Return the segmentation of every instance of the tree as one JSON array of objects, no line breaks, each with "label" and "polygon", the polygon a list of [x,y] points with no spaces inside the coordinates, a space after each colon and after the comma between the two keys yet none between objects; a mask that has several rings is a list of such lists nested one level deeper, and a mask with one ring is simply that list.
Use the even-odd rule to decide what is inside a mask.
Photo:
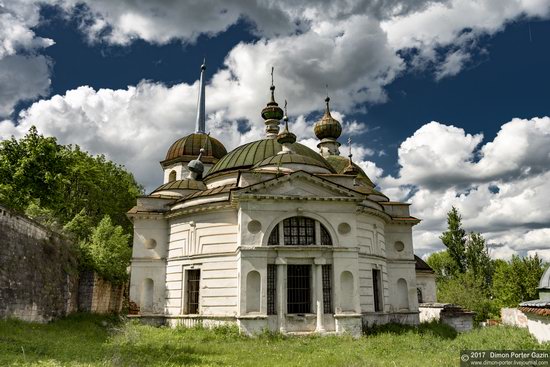
[{"label": "tree", "polygon": [[456,272],[463,273],[466,271],[466,231],[462,228],[462,224],[461,222],[462,218],[457,209],[453,206],[451,210],[448,212],[447,217],[448,229],[444,232],[440,238],[444,244],[446,246],[450,256],[454,263]]},{"label": "tree", "polygon": [[[115,241],[117,245],[110,250],[113,259],[125,259],[124,272],[129,259],[126,255],[130,249],[129,239],[132,232],[132,226],[125,213],[135,204],[135,198],[144,191],[136,182],[132,174],[123,167],[108,160],[103,155],[93,156],[76,146],[58,144],[54,137],[43,137],[33,125],[25,136],[18,140],[13,137],[0,143],[0,202],[15,210],[25,213],[36,220],[57,231],[61,230],[74,239],[76,243],[95,243],[94,252],[81,251],[81,268],[94,268],[107,277],[114,277],[104,260],[108,258],[99,248],[96,231],[101,230],[106,231],[105,216],[109,218],[113,227],[122,229],[122,234]],[[120,275],[121,264],[113,264],[115,273]],[[124,237],[126,246],[120,245]],[[118,234],[119,229],[113,230],[113,234]],[[96,260],[91,254],[98,255]],[[96,233],[96,241],[92,235]]]},{"label": "tree", "polygon": [[492,264],[488,251],[485,240],[480,233],[471,232],[468,237],[466,244],[466,249],[465,253],[466,259],[466,267],[467,271],[472,272],[474,276],[482,279],[486,288],[490,288],[492,275],[493,271]]},{"label": "tree", "polygon": [[437,252],[433,253],[428,257],[426,261],[431,268],[435,271],[437,280],[449,278],[453,274],[455,269],[455,265],[454,261],[450,256],[448,250],[444,250]]},{"label": "tree", "polygon": [[500,260],[495,262],[495,269],[493,279],[493,293],[495,300],[499,307],[515,307],[521,302],[538,298],[538,283],[546,267],[538,255],[521,258],[515,255],[507,262]]},{"label": "tree", "polygon": [[123,281],[127,279],[127,270],[131,256],[131,249],[128,245],[130,235],[126,234],[121,226],[113,224],[109,216],[106,215],[92,232],[89,241],[85,241],[81,243],[81,247],[84,253],[88,254],[91,267],[108,280],[115,282]]}]

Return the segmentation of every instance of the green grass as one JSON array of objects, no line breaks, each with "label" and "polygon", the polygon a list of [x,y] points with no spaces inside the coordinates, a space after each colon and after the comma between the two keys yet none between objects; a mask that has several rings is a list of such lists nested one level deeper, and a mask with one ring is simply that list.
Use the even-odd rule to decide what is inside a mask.
[{"label": "green grass", "polygon": [[278,366],[282,365],[307,366],[458,366],[460,349],[550,349],[550,344],[539,345],[530,335],[527,330],[501,326],[479,329],[458,335],[447,326],[435,323],[423,324],[419,328],[388,325],[372,329],[363,337],[355,339],[348,336],[308,337],[285,337],[278,334],[266,333],[256,338],[248,338],[240,335],[234,327],[226,327],[215,329],[156,328],[122,320],[115,317],[79,314],[48,324],[34,324],[14,320],[0,321],[0,366],[171,366],[194,365],[217,366]]}]

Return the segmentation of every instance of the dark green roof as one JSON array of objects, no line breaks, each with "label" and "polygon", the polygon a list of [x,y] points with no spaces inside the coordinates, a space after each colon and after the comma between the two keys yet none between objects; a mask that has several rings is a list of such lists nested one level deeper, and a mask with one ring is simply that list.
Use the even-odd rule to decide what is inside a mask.
[{"label": "dark green roof", "polygon": [[[257,141],[245,144],[235,149],[226,155],[215,164],[209,172],[208,175],[219,172],[228,170],[249,168],[270,157],[277,155],[282,149],[282,145],[274,139],[263,139]],[[289,144],[291,150],[297,154],[316,160],[320,166],[325,167],[335,174],[333,169],[323,157],[311,149],[299,143]]]},{"label": "dark green roof", "polygon": [[201,159],[204,163],[215,163],[219,159],[226,155],[227,151],[222,143],[216,139],[204,133],[192,133],[192,134],[182,137],[172,144],[167,153],[165,160],[160,163],[170,164],[174,161],[182,160],[188,162],[197,158],[201,148],[205,149]]},{"label": "dark green roof", "polygon": [[333,172],[332,167],[325,162],[322,162],[316,159],[298,154],[292,153],[285,154],[279,154],[269,157],[258,163],[253,167],[256,168],[266,166],[274,165],[295,164],[300,164],[311,165],[326,168],[329,172]]},{"label": "dark green roof", "polygon": [[176,189],[185,190],[204,190],[207,188],[202,181],[193,180],[189,179],[182,180],[178,180],[169,182],[160,186],[152,192],[152,194],[159,191],[168,190],[178,190]]},{"label": "dark green roof", "polygon": [[[343,174],[346,168],[349,164],[349,159],[342,156],[332,155],[325,158],[329,163],[338,174]],[[369,185],[373,187],[375,186],[370,179],[362,169],[357,164],[353,163],[354,167],[359,171],[359,173],[356,178],[366,180]]]}]

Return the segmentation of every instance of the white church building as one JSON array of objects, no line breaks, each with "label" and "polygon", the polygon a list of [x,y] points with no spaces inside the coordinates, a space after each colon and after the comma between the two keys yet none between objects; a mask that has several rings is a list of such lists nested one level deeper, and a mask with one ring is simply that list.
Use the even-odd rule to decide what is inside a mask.
[{"label": "white church building", "polygon": [[275,100],[273,83],[271,87],[271,99],[260,113],[265,122],[265,138],[242,145],[228,153],[221,141],[205,133],[205,95],[204,64],[201,70],[196,132],[173,142],[161,164],[165,182],[150,194],[138,198],[137,205],[127,213],[135,225],[131,268],[130,299],[139,317],[160,320],[165,324],[192,326],[198,324],[209,326],[232,323],[248,334],[268,330],[289,333],[327,332],[359,334],[365,326],[390,322],[417,324],[419,319],[419,297],[425,302],[435,302],[435,283],[427,268],[421,269],[422,282],[417,282],[416,260],[413,252],[412,227],[420,221],[409,214],[409,204],[391,201],[375,187],[363,170],[348,157],[340,156],[338,139],[342,132],[342,124],[331,116],[327,96],[325,114],[313,127],[319,140],[317,152],[297,142],[296,137],[288,128],[288,120]]}]

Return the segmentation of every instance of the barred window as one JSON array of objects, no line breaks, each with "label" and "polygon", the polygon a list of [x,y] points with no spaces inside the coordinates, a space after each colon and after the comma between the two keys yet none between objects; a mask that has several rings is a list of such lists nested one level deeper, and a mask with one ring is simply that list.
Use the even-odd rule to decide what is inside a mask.
[{"label": "barred window", "polygon": [[275,264],[268,264],[267,269],[267,315],[277,315],[276,308],[276,288],[277,282],[276,284],[277,269]]},{"label": "barred window", "polygon": [[188,314],[199,314],[199,306],[200,274],[200,270],[188,270],[187,275],[187,308]]},{"label": "barred window", "polygon": [[270,246],[279,245],[279,226],[278,223],[272,231],[268,240],[268,245]]},{"label": "barred window", "polygon": [[332,291],[331,287],[332,269],[331,265],[322,265],[322,275],[323,297],[323,311],[326,315],[332,313],[332,296],[331,291]]},{"label": "barred window", "polygon": [[321,224],[320,227],[321,231],[321,245],[333,246],[332,245],[332,243],[331,238],[326,228]]},{"label": "barred window", "polygon": [[[320,233],[320,243],[317,243],[316,230],[316,220],[306,217],[292,217],[284,220],[282,224],[283,228],[283,244],[289,246],[305,246],[317,244],[327,246],[332,246],[332,241],[329,232],[323,225],[319,223]],[[268,246],[280,245],[279,240],[279,223],[272,231],[268,239]]]},{"label": "barred window", "polygon": [[287,270],[287,312],[290,314],[303,314],[311,312],[311,265],[288,265]]},{"label": "barred window", "polygon": [[284,237],[284,245],[301,245],[303,246],[308,245],[315,244],[315,221],[312,219],[304,217],[291,217],[293,218],[288,218],[283,221]]}]

